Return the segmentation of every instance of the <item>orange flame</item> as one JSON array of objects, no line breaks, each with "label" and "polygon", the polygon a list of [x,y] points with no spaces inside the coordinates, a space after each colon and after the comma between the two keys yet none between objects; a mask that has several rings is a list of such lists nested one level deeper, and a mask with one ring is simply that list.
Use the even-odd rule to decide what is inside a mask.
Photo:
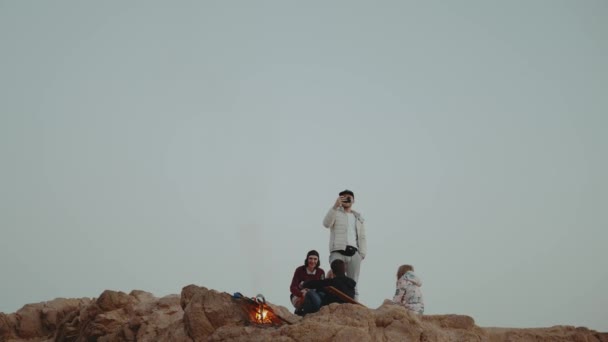
[{"label": "orange flame", "polygon": [[264,309],[261,309],[261,312],[259,311],[256,312],[255,317],[258,323],[271,323],[272,321],[268,316],[268,311]]},{"label": "orange flame", "polygon": [[280,317],[275,314],[272,308],[262,303],[255,303],[253,301],[242,303],[246,306],[243,307],[248,317],[250,322],[255,324],[272,325],[282,325],[283,323]]}]

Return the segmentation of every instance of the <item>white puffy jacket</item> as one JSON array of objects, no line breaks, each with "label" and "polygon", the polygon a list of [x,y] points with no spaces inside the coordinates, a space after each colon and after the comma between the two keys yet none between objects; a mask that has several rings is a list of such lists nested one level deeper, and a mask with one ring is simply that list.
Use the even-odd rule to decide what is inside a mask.
[{"label": "white puffy jacket", "polygon": [[[346,248],[347,242],[348,218],[342,207],[335,209],[332,207],[326,215],[323,221],[323,226],[330,229],[329,251],[343,250]],[[367,250],[364,220],[358,212],[351,210],[356,218],[356,224],[355,222],[357,238],[358,249],[362,259],[365,258]]]}]

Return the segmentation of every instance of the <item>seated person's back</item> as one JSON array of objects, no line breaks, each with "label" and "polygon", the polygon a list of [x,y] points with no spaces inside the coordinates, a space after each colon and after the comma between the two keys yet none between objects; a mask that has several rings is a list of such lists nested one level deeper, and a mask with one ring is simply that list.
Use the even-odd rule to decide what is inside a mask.
[{"label": "seated person's back", "polygon": [[398,268],[395,296],[392,301],[398,304],[403,305],[406,309],[419,314],[423,314],[424,310],[424,303],[422,293],[420,288],[423,282],[414,273],[414,269],[412,265],[403,265]]},{"label": "seated person's back", "polygon": [[[317,289],[322,291],[324,287],[332,286],[352,298],[355,298],[355,290],[356,282],[345,275],[345,263],[341,260],[337,259],[331,263],[331,267],[334,277],[330,279],[306,281],[303,285],[303,287],[311,289]],[[324,291],[325,293],[323,305],[334,303],[344,303],[344,301],[330,293]]]}]

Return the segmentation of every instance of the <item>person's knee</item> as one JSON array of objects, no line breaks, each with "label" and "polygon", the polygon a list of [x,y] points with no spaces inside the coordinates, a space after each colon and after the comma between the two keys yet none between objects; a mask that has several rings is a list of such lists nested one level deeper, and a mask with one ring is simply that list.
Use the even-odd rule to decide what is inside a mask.
[{"label": "person's knee", "polygon": [[313,313],[319,311],[319,310],[321,306],[321,299],[318,294],[314,291],[308,291],[305,297],[303,309],[305,314],[308,313]]},{"label": "person's knee", "polygon": [[311,300],[310,301],[316,305],[320,303],[321,301],[321,299],[319,295],[316,291],[310,291],[307,293],[307,297]]}]

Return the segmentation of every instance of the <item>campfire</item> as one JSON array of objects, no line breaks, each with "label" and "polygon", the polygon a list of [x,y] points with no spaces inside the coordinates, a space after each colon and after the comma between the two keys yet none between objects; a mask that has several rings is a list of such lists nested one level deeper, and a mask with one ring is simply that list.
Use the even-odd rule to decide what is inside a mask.
[{"label": "campfire", "polygon": [[269,315],[269,311],[262,307],[260,307],[255,313],[255,317],[254,321],[257,323],[262,324],[272,324],[272,320],[271,318],[273,314],[271,312]]},{"label": "campfire", "polygon": [[238,299],[242,300],[242,306],[248,318],[250,323],[258,325],[269,326],[278,326],[284,324],[285,322],[282,318],[275,314],[271,307],[267,304],[265,299],[263,295],[259,294],[254,298],[241,297]]}]

